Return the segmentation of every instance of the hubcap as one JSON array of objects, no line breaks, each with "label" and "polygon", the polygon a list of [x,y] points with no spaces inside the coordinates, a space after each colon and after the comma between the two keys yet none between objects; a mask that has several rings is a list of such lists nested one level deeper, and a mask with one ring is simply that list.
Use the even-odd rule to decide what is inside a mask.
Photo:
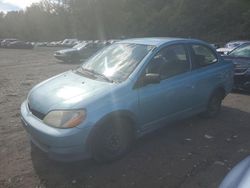
[{"label": "hubcap", "polygon": [[121,145],[121,141],[119,136],[118,135],[114,133],[110,133],[110,134],[107,138],[107,143],[106,141],[107,147],[108,149],[112,151],[116,151],[120,149]]}]

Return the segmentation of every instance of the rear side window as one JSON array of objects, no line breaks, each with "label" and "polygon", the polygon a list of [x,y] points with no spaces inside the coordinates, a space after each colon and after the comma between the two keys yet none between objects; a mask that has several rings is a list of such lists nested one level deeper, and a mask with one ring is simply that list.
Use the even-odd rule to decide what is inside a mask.
[{"label": "rear side window", "polygon": [[216,54],[209,48],[205,46],[197,44],[193,45],[191,45],[192,59],[193,67],[196,68],[207,66],[216,63],[218,60]]}]

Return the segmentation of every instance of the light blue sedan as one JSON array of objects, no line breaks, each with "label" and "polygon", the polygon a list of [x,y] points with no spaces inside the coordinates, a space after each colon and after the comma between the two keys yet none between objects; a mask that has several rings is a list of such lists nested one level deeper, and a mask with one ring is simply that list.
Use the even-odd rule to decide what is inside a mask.
[{"label": "light blue sedan", "polygon": [[27,98],[21,106],[21,118],[24,126],[32,142],[54,159],[66,161],[77,160],[92,157],[98,161],[111,161],[119,158],[127,152],[134,139],[154,130],[173,121],[199,114],[206,117],[214,117],[219,113],[222,99],[231,91],[233,83],[233,66],[231,62],[223,60],[211,46],[202,41],[190,39],[166,38],[141,38],[121,41],[103,49],[97,53],[75,70],[71,70],[51,78],[35,86],[29,93]]}]

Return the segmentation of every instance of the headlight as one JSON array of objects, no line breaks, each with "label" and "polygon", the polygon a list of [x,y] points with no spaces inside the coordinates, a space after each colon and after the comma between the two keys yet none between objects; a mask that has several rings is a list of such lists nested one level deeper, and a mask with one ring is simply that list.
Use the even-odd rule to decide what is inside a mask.
[{"label": "headlight", "polygon": [[85,120],[86,116],[86,111],[84,110],[56,110],[48,113],[43,120],[44,123],[50,126],[58,128],[70,128],[74,127],[78,125]]}]

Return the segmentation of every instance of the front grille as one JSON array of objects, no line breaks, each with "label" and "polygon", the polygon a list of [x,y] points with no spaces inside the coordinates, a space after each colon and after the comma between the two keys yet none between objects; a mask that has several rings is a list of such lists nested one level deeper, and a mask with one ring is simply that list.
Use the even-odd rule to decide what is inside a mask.
[{"label": "front grille", "polygon": [[44,119],[45,115],[45,114],[38,111],[30,107],[29,103],[28,106],[28,107],[31,113],[38,118],[42,120]]}]

